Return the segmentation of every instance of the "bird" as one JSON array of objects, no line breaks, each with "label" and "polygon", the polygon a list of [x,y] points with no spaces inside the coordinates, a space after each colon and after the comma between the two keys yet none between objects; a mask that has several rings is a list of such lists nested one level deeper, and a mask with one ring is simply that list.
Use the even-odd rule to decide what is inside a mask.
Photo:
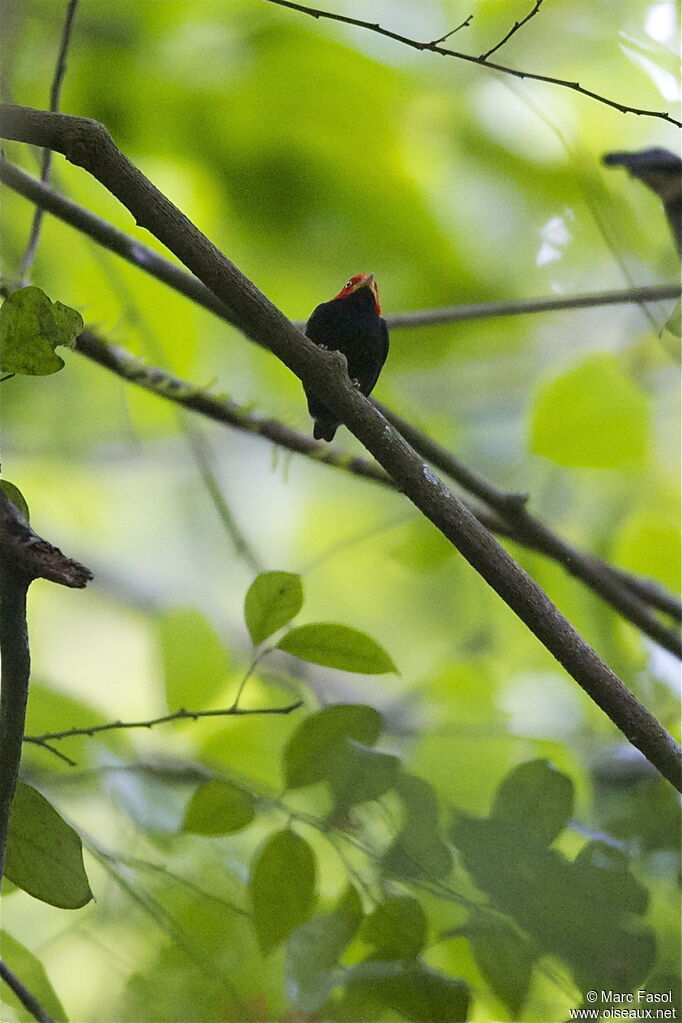
[{"label": "bird", "polygon": [[[389,337],[387,323],[381,316],[381,309],[374,274],[356,274],[347,281],[341,291],[331,300],[317,306],[307,321],[305,333],[319,348],[341,351],[346,356],[348,375],[364,396],[369,396],[376,383],[387,357],[389,346]],[[313,437],[318,440],[332,441],[340,422],[334,413],[310,391],[305,388],[309,413],[314,421]]]},{"label": "bird", "polygon": [[603,161],[606,166],[624,166],[632,176],[646,184],[661,200],[680,255],[682,256],[682,159],[675,154],[662,148],[650,148],[634,152],[612,152],[604,155]]}]

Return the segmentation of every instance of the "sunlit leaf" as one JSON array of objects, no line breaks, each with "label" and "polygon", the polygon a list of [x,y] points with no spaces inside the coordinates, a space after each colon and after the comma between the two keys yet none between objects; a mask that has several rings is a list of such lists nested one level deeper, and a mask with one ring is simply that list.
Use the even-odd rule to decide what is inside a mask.
[{"label": "sunlit leaf", "polygon": [[253,821],[255,814],[252,798],[241,788],[227,780],[213,779],[197,788],[188,805],[182,830],[207,835],[215,835],[232,833],[242,829]]},{"label": "sunlit leaf", "polygon": [[253,644],[258,645],[291,620],[299,613],[303,604],[303,589],[300,576],[290,573],[273,571],[260,574],[254,581],[246,594],[244,610],[245,619]]},{"label": "sunlit leaf", "polygon": [[93,898],[83,864],[81,839],[72,827],[68,825],[45,798],[32,787],[19,782],[12,806],[6,856],[6,873],[12,882],[36,898],[59,908],[76,909],[86,905]]},{"label": "sunlit leaf", "polygon": [[371,674],[380,674],[398,671],[390,657],[376,641],[366,634],[348,626],[330,623],[315,623],[292,629],[277,644],[278,648],[309,662],[332,668],[353,672]]},{"label": "sunlit leaf", "polygon": [[159,620],[159,636],[164,670],[166,698],[169,710],[204,708],[224,688],[228,675],[229,665],[227,652],[212,626],[204,616],[192,609],[174,609],[163,614]]},{"label": "sunlit leaf", "polygon": [[531,425],[531,450],[562,465],[591,468],[610,468],[641,463],[645,459],[649,446],[650,404],[646,394],[622,371],[618,358],[608,354],[591,355],[574,368],[544,385],[536,399]]},{"label": "sunlit leaf", "polygon": [[293,831],[287,829],[271,835],[257,853],[251,868],[249,886],[252,902],[255,931],[262,951],[267,954],[310,916],[315,903],[316,881],[316,870],[314,854],[306,841]]},{"label": "sunlit leaf", "polygon": [[12,293],[4,302],[0,311],[0,370],[4,373],[16,373],[28,375],[47,375],[59,371],[64,365],[64,361],[54,351],[59,346],[74,348],[77,335],[83,330],[83,321],[79,312],[57,301],[53,303],[40,289],[32,286],[22,288]]}]

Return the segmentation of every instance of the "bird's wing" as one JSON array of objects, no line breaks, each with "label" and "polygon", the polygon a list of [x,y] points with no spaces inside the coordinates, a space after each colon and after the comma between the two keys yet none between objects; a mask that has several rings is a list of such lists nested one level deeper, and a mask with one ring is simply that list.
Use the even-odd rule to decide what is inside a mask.
[{"label": "bird's wing", "polygon": [[370,379],[369,385],[365,393],[369,395],[376,384],[384,364],[387,358],[389,347],[389,337],[388,328],[385,320],[381,317],[380,321],[381,329],[381,346],[378,351],[375,371]]},{"label": "bird's wing", "polygon": [[329,311],[328,307],[331,303],[322,303],[315,308],[311,314],[307,322],[304,333],[312,340],[316,343],[320,343],[319,339],[320,331],[325,329],[329,320]]}]

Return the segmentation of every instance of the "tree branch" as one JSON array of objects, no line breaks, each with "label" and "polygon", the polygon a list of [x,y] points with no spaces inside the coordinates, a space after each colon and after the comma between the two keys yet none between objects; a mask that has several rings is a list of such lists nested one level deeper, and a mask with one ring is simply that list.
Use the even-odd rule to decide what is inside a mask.
[{"label": "tree branch", "polygon": [[[390,482],[388,477],[374,464],[321,444],[273,419],[259,416],[224,397],[214,397],[162,371],[147,366],[124,350],[101,339],[91,331],[85,331],[79,338],[77,350],[126,379],[215,420],[270,439],[273,443],[321,462],[385,484]],[[194,276],[89,212],[47,188],[11,164],[0,160],[0,180],[132,263],[232,324],[236,325],[228,308]],[[677,284],[559,298],[527,300],[505,303],[488,303],[394,314],[385,317],[392,327],[425,326],[478,318],[618,303],[652,301],[677,297],[682,291],[682,287]],[[682,607],[676,599],[654,583],[620,571],[587,555],[563,557],[561,561],[573,566],[579,579],[583,559],[588,557],[646,603],[682,620]],[[436,445],[435,464],[451,475],[465,488],[499,510],[508,502],[518,501],[518,495],[505,494],[472,473]],[[510,525],[487,518],[477,511],[477,517],[490,529],[553,557],[546,544],[539,546]],[[429,438],[410,427],[412,444],[428,459]],[[680,643],[676,636],[672,645],[673,653]],[[669,635],[662,641],[671,648]],[[660,638],[661,625],[654,625]],[[409,428],[401,419],[403,429]]]},{"label": "tree branch", "polygon": [[[237,325],[229,309],[193,275],[89,211],[56,192],[8,161],[0,159],[0,181],[15,191],[126,260],[236,327]],[[675,282],[667,285],[657,285],[562,297],[553,297],[461,305],[388,314],[385,318],[391,329],[437,326],[471,320],[618,304],[638,304],[678,298],[682,293],[682,286]],[[303,321],[294,321],[299,328],[304,326]]]},{"label": "tree branch", "polygon": [[70,587],[84,587],[92,576],[88,569],[63,555],[58,549],[36,535],[0,488],[0,651],[2,658],[0,701],[0,884],[3,876],[5,854],[11,807],[19,771],[30,674],[30,658],[26,612],[27,588],[35,578],[43,578]]},{"label": "tree branch", "polygon": [[209,717],[269,715],[287,715],[303,706],[303,701],[299,700],[291,704],[279,707],[243,708],[234,705],[228,708],[197,711],[182,709],[156,718],[142,721],[124,722],[120,720],[90,727],[75,727],[70,729],[34,736],[24,735],[24,742],[46,747],[47,743],[78,736],[93,736],[99,733],[113,730],[145,728],[149,729],[158,725],[180,720],[196,720]]},{"label": "tree branch", "polygon": [[0,960],[0,977],[14,993],[24,1007],[34,1018],[39,1023],[54,1023],[53,1019],[43,1008],[39,1002],[31,992],[26,988],[16,975],[12,972],[4,961]]},{"label": "tree branch", "polygon": [[262,416],[222,395],[213,395],[160,369],[148,365],[121,347],[105,341],[91,330],[85,329],[77,339],[76,350],[129,382],[134,383],[157,395],[198,413],[212,420],[269,440],[280,447],[305,456],[317,462],[346,470],[355,475],[389,486],[393,485],[389,476],[376,463],[350,455],[338,447],[327,445],[295,430],[272,418]]},{"label": "tree branch", "polygon": [[[678,631],[666,627],[647,608],[643,590],[636,592],[628,586],[622,586],[628,577],[619,576],[608,564],[571,546],[528,512],[524,495],[504,492],[493,487],[462,464],[446,449],[385,407],[375,402],[380,411],[392,422],[414,449],[436,467],[483,500],[511,526],[511,536],[526,545],[549,556],[562,565],[571,574],[585,582],[630,621],[672,653],[682,659],[682,640]],[[671,605],[677,618],[682,619],[682,611],[673,601]]]},{"label": "tree branch", "polygon": [[290,9],[317,19],[326,19],[364,29],[394,40],[418,51],[429,51],[471,63],[521,79],[527,79],[566,88],[617,110],[621,112],[661,119],[682,128],[682,122],[677,120],[666,112],[640,108],[621,103],[581,86],[578,82],[572,82],[554,77],[523,71],[489,61],[486,54],[477,56],[449,49],[440,45],[440,40],[424,42],[408,37],[384,28],[380,24],[365,21],[344,15],[324,11],[287,0],[264,0],[266,2]]},{"label": "tree branch", "polygon": [[0,110],[0,134],[6,138],[55,149],[92,174],[130,210],[137,222],[164,244],[232,311],[243,334],[270,349],[351,431],[392,477],[400,490],[441,531],[630,740],[674,786],[682,790],[682,759],[679,745],[582,638],[544,593],[422,460],[376,408],[351,384],[341,353],[321,350],[295,327],[116,147],[105,127],[97,121],[8,105]]},{"label": "tree branch", "polygon": [[[658,607],[682,622],[682,605],[650,580],[641,580],[571,546],[524,510],[526,495],[501,491],[471,471],[441,446],[381,404],[373,402],[422,456],[492,508],[497,515],[491,516],[476,508],[470,509],[488,529],[553,559],[599,594],[630,621],[674,654],[682,654],[679,636],[648,612],[647,604]],[[341,450],[318,442],[272,419],[265,419],[227,399],[209,394],[156,368],[149,367],[123,349],[105,341],[89,329],[77,338],[76,350],[128,380],[164,398],[221,423],[268,438],[279,446],[384,485],[394,486],[392,480],[373,462],[351,457]]]},{"label": "tree branch", "polygon": [[[78,0],[69,0],[65,17],[55,71],[50,92],[50,111],[59,111],[62,86],[66,70],[66,58],[71,39]],[[24,254],[20,263],[18,272],[21,279],[25,280],[35,257],[37,249],[44,213],[38,206],[35,211],[29,237]],[[43,149],[40,180],[45,184],[49,184],[51,172],[52,151],[48,148]]]}]

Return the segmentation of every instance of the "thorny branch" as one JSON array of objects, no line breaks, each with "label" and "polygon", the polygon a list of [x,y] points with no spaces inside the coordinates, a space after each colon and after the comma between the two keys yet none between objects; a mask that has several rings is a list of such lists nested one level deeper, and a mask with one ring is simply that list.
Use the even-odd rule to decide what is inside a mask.
[{"label": "thorny branch", "polygon": [[621,103],[584,87],[577,83],[555,77],[519,70],[487,60],[488,55],[477,56],[457,51],[441,46],[439,40],[425,42],[414,39],[384,28],[379,24],[331,12],[324,11],[287,0],[264,0],[266,2],[290,9],[317,19],[326,19],[365,29],[396,41],[419,51],[429,51],[478,65],[520,79],[528,79],[569,89],[621,112],[661,119],[681,128],[682,123],[666,112],[640,108]]},{"label": "thorny branch", "polygon": [[621,731],[676,788],[682,791],[682,750],[665,728],[636,698],[556,608],[545,593],[434,473],[378,410],[348,380],[344,358],[334,351],[323,351],[298,330],[185,215],[134,166],[115,145],[105,126],[93,120],[8,105],[0,108],[0,134],[6,138],[57,150],[95,177],[128,208],[136,220],[166,246],[231,310],[242,333],[269,350],[330,408],[386,470],[406,497],[439,529]]}]

